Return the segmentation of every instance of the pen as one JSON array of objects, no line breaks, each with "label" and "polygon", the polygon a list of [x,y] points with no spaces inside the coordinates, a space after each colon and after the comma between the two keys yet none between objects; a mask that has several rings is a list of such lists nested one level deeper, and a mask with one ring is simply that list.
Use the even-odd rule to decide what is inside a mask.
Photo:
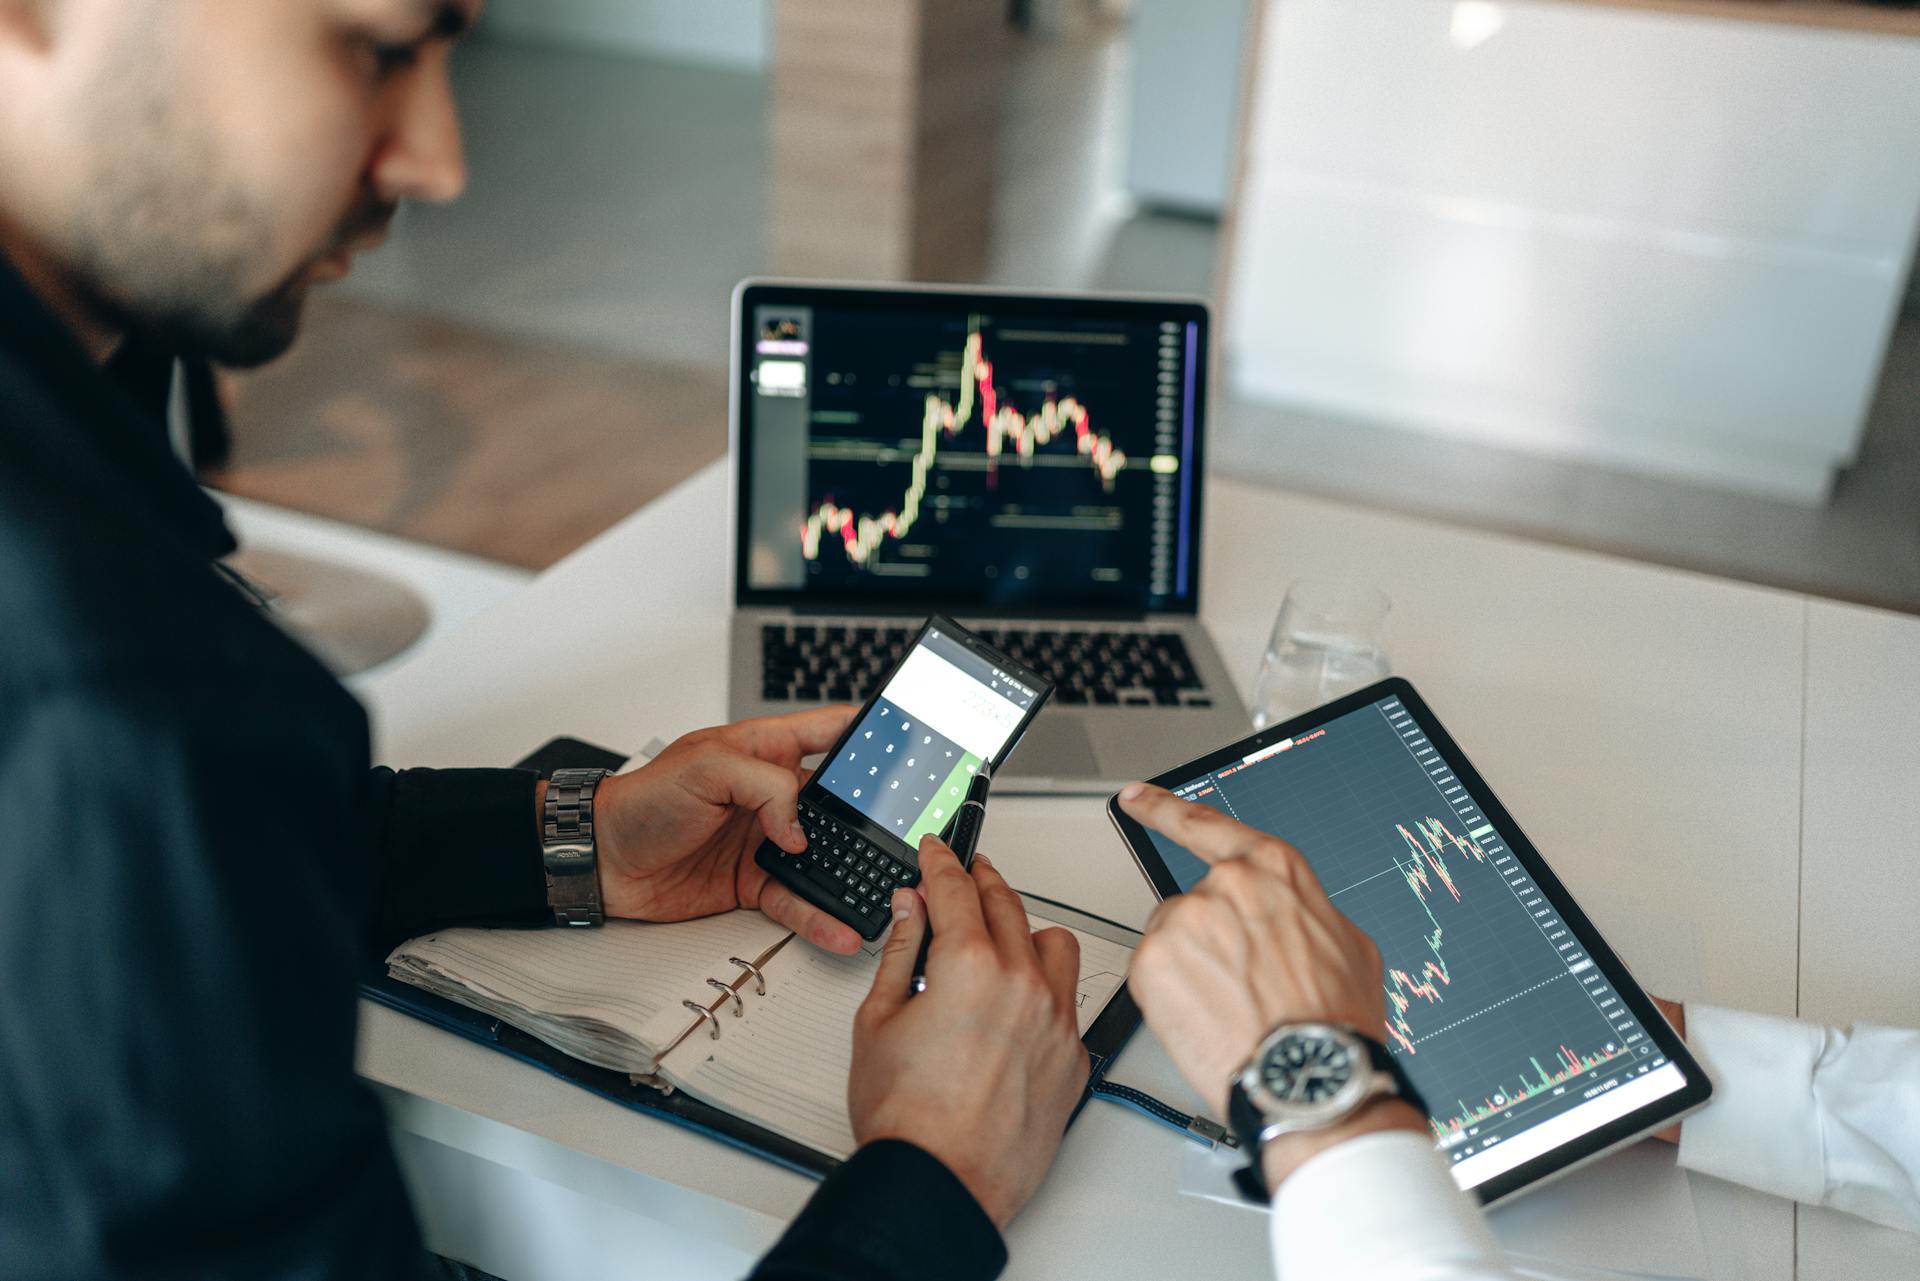
[{"label": "pen", "polygon": [[[951,823],[951,834],[947,843],[964,869],[970,869],[977,842],[984,820],[986,798],[991,782],[989,769],[983,762],[974,773],[965,798]],[[926,990],[925,969],[931,942],[930,921],[917,955],[910,987],[912,995]]]}]

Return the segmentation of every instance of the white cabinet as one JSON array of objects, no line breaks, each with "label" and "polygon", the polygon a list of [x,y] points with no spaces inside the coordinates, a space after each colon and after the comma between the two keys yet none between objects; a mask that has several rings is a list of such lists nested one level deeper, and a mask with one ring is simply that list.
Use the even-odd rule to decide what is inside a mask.
[{"label": "white cabinet", "polygon": [[1247,397],[1818,501],[1855,449],[1912,257],[1920,195],[1920,39],[1545,0],[1277,0],[1264,10],[1244,181],[1236,211],[1227,336],[1230,385]]}]

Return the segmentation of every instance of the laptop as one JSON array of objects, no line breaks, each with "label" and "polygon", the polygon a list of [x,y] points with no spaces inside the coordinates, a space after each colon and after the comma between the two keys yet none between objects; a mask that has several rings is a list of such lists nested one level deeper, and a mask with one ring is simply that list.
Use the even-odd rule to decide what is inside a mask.
[{"label": "laptop", "polygon": [[872,288],[748,280],[734,291],[731,438],[734,611],[731,635],[729,710],[735,719],[865,698],[930,613],[945,613],[1057,684],[1055,695],[995,779],[996,792],[1101,794],[1245,735],[1251,726],[1216,648],[1198,619],[1209,316],[1200,301],[908,287]]}]

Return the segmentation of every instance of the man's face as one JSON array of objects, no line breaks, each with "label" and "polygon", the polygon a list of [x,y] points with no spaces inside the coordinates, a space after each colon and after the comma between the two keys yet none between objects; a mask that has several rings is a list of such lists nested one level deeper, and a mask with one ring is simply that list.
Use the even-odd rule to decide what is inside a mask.
[{"label": "man's face", "polygon": [[140,329],[227,364],[248,366],[274,359],[292,344],[308,288],[347,273],[351,254],[377,244],[401,199],[450,200],[465,186],[464,166],[447,73],[452,39],[476,17],[479,0],[0,0],[0,89],[13,105],[0,104],[0,215],[106,324]]}]

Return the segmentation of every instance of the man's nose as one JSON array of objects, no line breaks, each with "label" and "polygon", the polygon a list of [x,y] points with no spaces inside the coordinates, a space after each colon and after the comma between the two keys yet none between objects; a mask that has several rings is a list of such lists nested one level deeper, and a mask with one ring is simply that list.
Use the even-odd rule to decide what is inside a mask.
[{"label": "man's nose", "polygon": [[467,172],[459,123],[445,53],[436,52],[403,87],[394,126],[376,158],[371,178],[380,195],[390,201],[419,200],[442,203],[454,200],[466,189]]}]

